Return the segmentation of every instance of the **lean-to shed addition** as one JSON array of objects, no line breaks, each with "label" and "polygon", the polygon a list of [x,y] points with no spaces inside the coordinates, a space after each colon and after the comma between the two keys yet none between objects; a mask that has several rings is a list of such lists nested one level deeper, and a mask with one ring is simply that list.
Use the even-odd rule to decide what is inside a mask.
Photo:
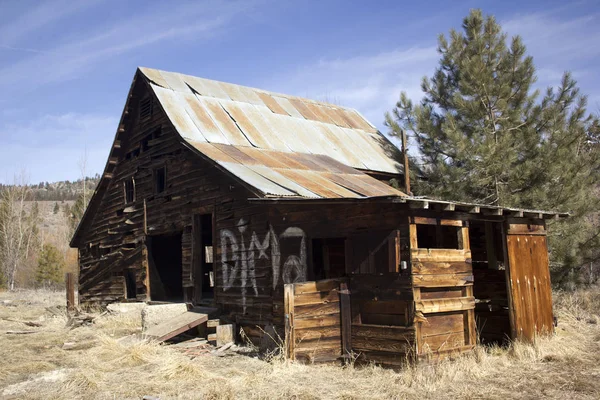
[{"label": "lean-to shed addition", "polygon": [[143,301],[183,302],[218,307],[221,319],[234,322],[257,344],[267,345],[270,336],[263,333],[277,331],[285,340],[289,358],[328,361],[341,359],[352,350],[362,358],[393,366],[409,358],[438,357],[471,349],[478,339],[497,342],[509,338],[528,338],[554,329],[544,220],[558,214],[412,198],[387,184],[402,175],[395,147],[355,110],[291,96],[142,67],[136,72],[104,173],[70,245],[79,249],[79,295],[82,302]]}]

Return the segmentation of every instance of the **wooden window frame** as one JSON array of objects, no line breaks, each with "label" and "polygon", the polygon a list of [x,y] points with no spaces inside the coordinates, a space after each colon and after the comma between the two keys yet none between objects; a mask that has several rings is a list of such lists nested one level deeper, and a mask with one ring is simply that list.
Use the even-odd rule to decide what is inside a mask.
[{"label": "wooden window frame", "polygon": [[[134,177],[130,177],[126,179],[125,179],[123,183],[124,201],[125,204],[131,204],[135,202],[136,200],[136,190],[135,179]],[[127,187],[128,183],[131,183],[132,187],[132,198],[130,201],[128,198],[128,192]]]},{"label": "wooden window frame", "polygon": [[[457,250],[461,251],[466,249],[470,249],[470,246],[468,236],[468,222],[463,220],[456,220],[436,218],[418,217],[410,217],[410,226],[411,248],[416,249],[443,250]],[[456,227],[457,229],[457,238],[458,248],[441,248],[437,247],[435,248],[419,247],[417,236],[417,229],[418,225],[433,225],[437,227],[447,226]],[[438,229],[437,235],[441,235],[441,230]]]},{"label": "wooden window frame", "polygon": [[[168,181],[167,174],[167,167],[168,166],[164,165],[159,167],[155,167],[153,170],[153,180],[154,194],[157,195],[162,195],[167,192],[167,185]],[[157,176],[158,171],[164,171],[164,176],[163,189],[162,191],[158,191],[158,187]]]}]

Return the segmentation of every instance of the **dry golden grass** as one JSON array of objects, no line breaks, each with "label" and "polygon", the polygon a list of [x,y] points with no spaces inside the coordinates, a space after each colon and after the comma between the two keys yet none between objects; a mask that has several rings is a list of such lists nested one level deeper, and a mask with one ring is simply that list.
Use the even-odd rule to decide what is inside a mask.
[{"label": "dry golden grass", "polygon": [[[600,399],[600,289],[556,294],[555,303],[559,324],[554,337],[540,339],[535,345],[515,344],[509,348],[479,348],[472,354],[455,361],[429,366],[415,366],[396,372],[372,366],[359,368],[288,363],[276,357],[268,361],[241,355],[218,357],[209,354],[191,359],[171,347],[152,343],[121,344],[117,338],[139,331],[139,321],[129,317],[105,315],[98,318],[95,324],[70,330],[65,327],[66,317],[52,316],[44,307],[63,303],[63,293],[37,292],[0,293],[0,396],[33,399],[106,399],[123,398],[139,399],[148,394],[164,399],[183,398],[226,399],[240,398],[263,399],[281,398],[296,399],[376,399],[431,398],[498,399],[563,398]],[[5,318],[40,321],[44,326],[38,328],[26,326],[22,323],[6,321]],[[5,335],[7,330],[35,330],[40,332],[26,335]],[[77,342],[79,347],[74,350],[62,350],[64,342]],[[12,306],[1,305],[4,299],[13,300]]]}]

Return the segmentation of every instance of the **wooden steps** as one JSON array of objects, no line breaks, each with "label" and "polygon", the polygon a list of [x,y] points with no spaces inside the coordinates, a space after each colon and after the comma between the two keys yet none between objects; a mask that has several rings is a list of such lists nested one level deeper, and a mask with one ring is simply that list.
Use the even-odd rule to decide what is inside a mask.
[{"label": "wooden steps", "polygon": [[215,316],[218,312],[217,308],[201,307],[195,307],[188,311],[152,327],[142,334],[146,337],[160,341],[168,340],[176,336],[200,325],[207,322],[211,318]]}]

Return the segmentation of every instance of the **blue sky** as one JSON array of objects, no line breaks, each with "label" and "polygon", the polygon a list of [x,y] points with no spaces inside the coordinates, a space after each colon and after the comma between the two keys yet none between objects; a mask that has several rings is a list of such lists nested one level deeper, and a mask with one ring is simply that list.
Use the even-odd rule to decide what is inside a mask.
[{"label": "blue sky", "polygon": [[437,63],[436,43],[437,35],[459,27],[470,8],[480,8],[487,14],[493,14],[510,35],[521,34],[538,69],[538,86],[557,85],[564,70],[571,70],[584,92],[589,95],[590,111],[600,111],[600,1],[451,1],[402,2],[398,1],[271,1],[267,0],[227,1],[178,1],[50,0],[41,2],[0,0],[0,182],[12,182],[14,175],[26,170],[30,182],[76,179],[81,176],[80,162],[87,153],[87,175],[102,173],[136,66],[146,66],[318,99],[356,108],[383,131],[384,113],[392,108],[401,90],[417,101],[421,96],[419,87],[422,76],[431,74]]}]

